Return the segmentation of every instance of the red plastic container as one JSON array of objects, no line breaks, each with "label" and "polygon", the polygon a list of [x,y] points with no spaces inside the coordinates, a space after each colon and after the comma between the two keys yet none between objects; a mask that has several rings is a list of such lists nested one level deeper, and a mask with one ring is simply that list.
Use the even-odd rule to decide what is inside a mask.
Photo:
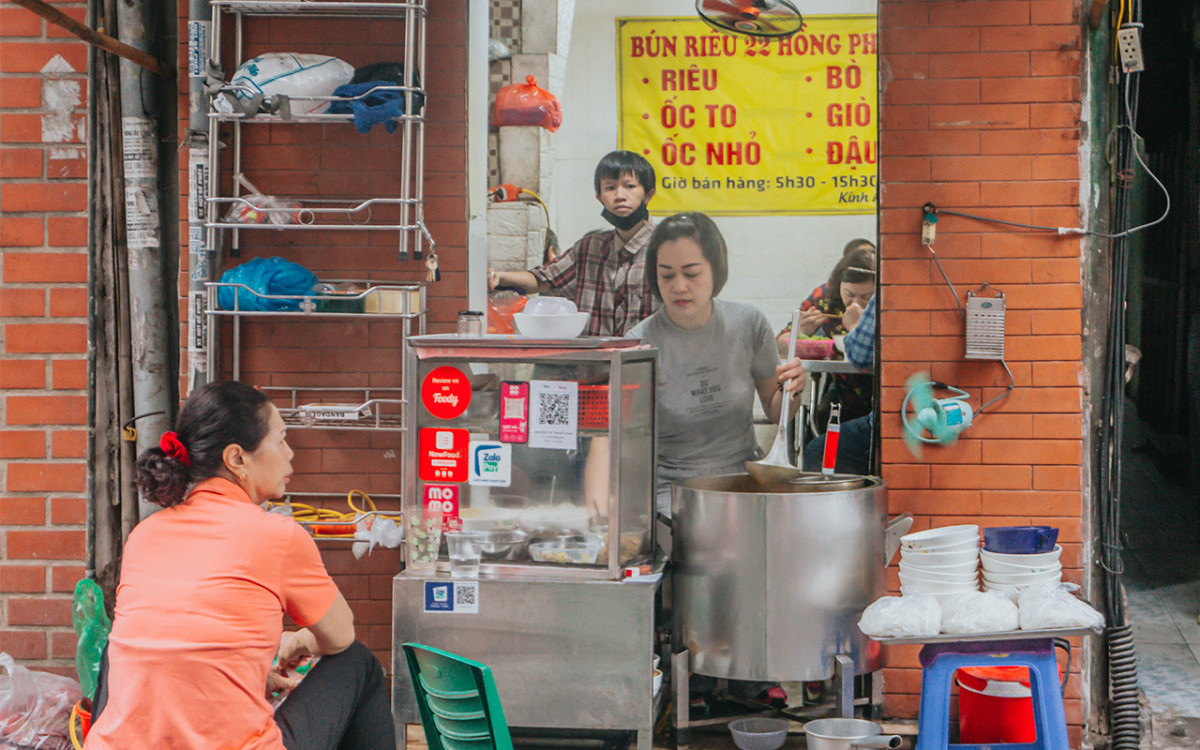
[{"label": "red plastic container", "polygon": [[957,671],[956,677],[959,687],[959,742],[965,744],[1000,743],[1030,743],[1037,739],[1033,712],[1029,673],[1028,668],[1015,666],[996,667],[965,667]]}]

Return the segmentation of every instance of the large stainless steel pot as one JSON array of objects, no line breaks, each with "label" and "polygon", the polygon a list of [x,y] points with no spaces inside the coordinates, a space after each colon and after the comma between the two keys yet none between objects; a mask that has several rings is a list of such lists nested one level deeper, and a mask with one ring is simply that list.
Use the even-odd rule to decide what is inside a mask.
[{"label": "large stainless steel pot", "polygon": [[863,478],[862,486],[824,491],[820,484],[759,485],[747,473],[698,478],[673,488],[673,575],[676,643],[690,651],[691,669],[696,673],[733,679],[787,681],[828,679],[834,675],[835,656],[842,653],[853,659],[856,673],[872,672],[880,668],[880,646],[859,632],[856,623],[864,608],[884,592],[885,568],[912,522],[907,514],[887,523],[885,485],[875,477]]}]

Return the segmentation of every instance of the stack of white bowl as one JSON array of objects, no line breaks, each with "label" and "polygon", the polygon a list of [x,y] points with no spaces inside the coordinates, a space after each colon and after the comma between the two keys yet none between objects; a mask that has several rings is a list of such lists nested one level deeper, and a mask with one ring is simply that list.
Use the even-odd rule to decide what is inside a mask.
[{"label": "stack of white bowl", "polygon": [[979,530],[978,525],[958,525],[931,529],[906,535],[901,540],[900,578],[902,595],[923,594],[932,595],[940,601],[957,594],[978,590]]},{"label": "stack of white bowl", "polygon": [[981,557],[983,572],[983,590],[999,591],[1013,598],[1023,589],[1031,585],[1044,583],[1059,584],[1062,579],[1062,568],[1060,560],[1062,547],[1057,544],[1051,552],[1024,554],[1005,554],[982,550]]}]

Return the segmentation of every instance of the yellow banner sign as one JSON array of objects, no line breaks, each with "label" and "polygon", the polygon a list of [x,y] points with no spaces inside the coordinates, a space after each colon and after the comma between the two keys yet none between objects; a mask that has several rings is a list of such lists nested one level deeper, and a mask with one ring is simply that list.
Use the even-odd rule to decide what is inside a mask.
[{"label": "yellow banner sign", "polygon": [[871,15],[805,16],[805,28],[790,38],[766,40],[720,33],[694,18],[618,18],[620,147],[645,155],[659,174],[654,213],[690,210],[719,215],[858,214],[876,211],[877,165],[877,52],[876,17]]}]

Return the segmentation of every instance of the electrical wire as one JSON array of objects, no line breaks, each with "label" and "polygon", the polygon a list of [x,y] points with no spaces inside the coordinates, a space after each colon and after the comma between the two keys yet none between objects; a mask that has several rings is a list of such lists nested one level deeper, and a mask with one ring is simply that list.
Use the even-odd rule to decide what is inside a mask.
[{"label": "electrical wire", "polygon": [[1015,380],[1010,369],[1005,360],[1001,359],[1000,361],[1009,378],[1009,383],[1006,389],[1003,393],[999,394],[982,405],[976,413],[976,416],[982,415],[989,406],[1006,397],[1011,393],[1015,385]]},{"label": "electrical wire", "polygon": [[[355,534],[357,523],[362,520],[377,517],[400,522],[403,515],[385,514],[380,512],[368,494],[353,488],[347,495],[347,503],[351,510],[347,512],[326,508],[321,508],[303,503],[294,503],[289,500],[281,501],[271,501],[267,503],[268,510],[279,508],[289,509],[292,518],[303,525],[309,526],[314,536],[325,538],[352,538]],[[358,507],[354,501],[356,496],[365,501],[366,509]]]},{"label": "electrical wire", "polygon": [[965,319],[965,312],[962,306],[955,288],[941,265],[932,243],[929,243],[928,247],[935,263],[945,282],[950,289],[952,293],[956,306],[961,317]]}]

